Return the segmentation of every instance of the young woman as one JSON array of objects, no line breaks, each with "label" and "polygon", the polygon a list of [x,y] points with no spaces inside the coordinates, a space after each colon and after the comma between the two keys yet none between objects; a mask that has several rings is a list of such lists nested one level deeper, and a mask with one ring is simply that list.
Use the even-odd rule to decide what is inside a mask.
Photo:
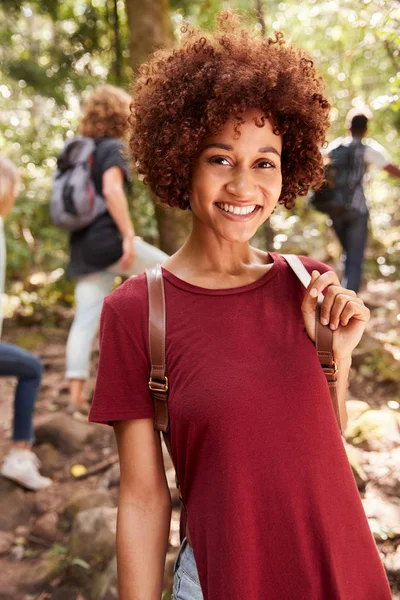
[{"label": "young woman", "polygon": [[[191,211],[193,224],[188,240],[178,252],[163,263],[166,309],[166,359],[168,371],[171,449],[188,517],[190,540],[184,539],[175,567],[174,598],[182,600],[250,599],[255,600],[390,600],[391,594],[346,456],[314,345],[316,297],[325,292],[321,321],[332,328],[342,423],[346,421],[345,396],[351,353],[361,337],[370,313],[355,293],[342,288],[336,274],[312,258],[301,258],[313,278],[306,292],[282,257],[254,248],[248,243],[279,202],[291,209],[297,197],[322,180],[321,148],[329,122],[329,106],[311,60],[301,51],[286,45],[280,33],[272,40],[257,40],[226,19],[215,37],[190,31],[178,50],[158,52],[141,70],[134,94],[131,147],[140,172],[162,202]],[[102,317],[100,364],[90,420],[114,424],[122,468],[117,536],[120,600],[159,600],[171,513],[170,497],[163,468],[159,435],[154,432],[154,411],[149,390],[148,295],[145,275],[130,280],[106,299]]]},{"label": "young woman", "polygon": [[[33,415],[34,407],[41,380],[43,368],[38,358],[23,349],[11,344],[0,342],[0,376],[9,376],[16,377],[18,381],[15,393],[14,404],[13,439],[10,452],[4,459],[0,472],[5,477],[12,480],[29,489],[34,490],[44,489],[52,484],[51,479],[42,476],[39,471],[39,460],[31,449],[33,438]],[[1,296],[4,290],[6,259],[6,250],[4,234],[3,221],[12,209],[19,190],[20,178],[17,167],[7,158],[0,155],[0,338],[2,327],[2,313]]]},{"label": "young woman", "polygon": [[107,84],[96,88],[84,103],[79,134],[96,139],[96,149],[93,165],[93,179],[98,194],[104,197],[108,211],[86,228],[72,234],[70,240],[71,257],[67,272],[68,277],[76,279],[75,297],[76,312],[67,343],[67,360],[66,377],[69,381],[71,412],[86,413],[87,401],[84,394],[84,383],[89,376],[91,347],[98,326],[104,297],[110,292],[116,275],[128,275],[137,274],[165,259],[167,255],[136,236],[129,212],[124,186],[129,181],[129,163],[123,138],[126,134],[131,97],[123,90]]}]

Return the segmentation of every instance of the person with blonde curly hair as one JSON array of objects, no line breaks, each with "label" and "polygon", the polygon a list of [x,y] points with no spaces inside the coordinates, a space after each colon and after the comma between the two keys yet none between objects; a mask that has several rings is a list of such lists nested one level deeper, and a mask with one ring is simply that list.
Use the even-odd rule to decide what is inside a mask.
[{"label": "person with blonde curly hair", "polygon": [[[1,475],[19,484],[28,489],[35,491],[49,487],[52,483],[51,479],[41,475],[39,471],[39,460],[31,448],[34,437],[33,426],[33,412],[42,377],[43,367],[39,359],[29,352],[15,345],[0,341],[0,377],[16,377],[18,382],[15,390],[13,428],[11,449],[4,459],[0,469]],[[6,251],[3,222],[11,211],[19,191],[20,183],[20,175],[17,166],[7,157],[0,155],[0,337],[1,339],[3,317],[2,304],[2,295],[4,291],[6,263]]]},{"label": "person with blonde curly hair", "polygon": [[92,174],[96,191],[104,200],[107,210],[86,227],[71,234],[70,242],[71,256],[66,275],[76,280],[75,296],[76,312],[67,341],[67,360],[66,377],[69,382],[70,398],[69,411],[77,417],[87,414],[88,402],[84,393],[84,385],[90,373],[90,351],[99,322],[104,297],[110,292],[116,275],[131,275],[143,272],[146,268],[164,260],[167,255],[144,241],[135,234],[124,189],[130,178],[127,151],[123,139],[126,135],[131,97],[123,90],[110,85],[102,85],[95,88],[83,104],[79,130],[82,136],[95,139],[96,149],[93,157]]},{"label": "person with blonde curly hair", "polygon": [[[321,150],[329,124],[329,106],[322,83],[308,54],[286,43],[281,33],[270,39],[259,39],[224,15],[215,36],[186,28],[181,45],[173,50],[157,51],[141,69],[134,88],[130,145],[139,172],[161,202],[192,212],[192,230],[183,246],[161,265],[166,311],[166,345],[161,348],[166,360],[168,380],[150,379],[160,395],[168,389],[170,447],[187,516],[186,533],[175,563],[174,600],[293,600],[390,600],[390,591],[345,452],[325,377],[314,346],[317,298],[324,291],[320,323],[331,326],[338,381],[337,385],[342,425],[346,422],[345,396],[351,357],[369,318],[369,311],[355,293],[343,288],[333,270],[310,257],[300,257],[312,280],[306,291],[281,255],[257,249],[248,243],[279,202],[292,209],[298,196],[304,196],[311,185],[318,185],[324,176]],[[117,532],[117,548],[120,600],[160,599],[171,514],[171,499],[164,470],[159,432],[153,430],[155,413],[149,386],[150,358],[148,291],[145,275],[127,281],[107,298],[102,312],[100,362],[90,421],[113,424],[119,451],[121,474]]]},{"label": "person with blonde curly hair", "polygon": [[129,108],[131,97],[124,90],[111,85],[106,84],[96,87],[85,100],[82,107],[82,112],[79,127],[79,131],[82,136],[93,138],[114,138],[119,139],[124,137],[126,133],[127,123],[128,117],[130,113]]}]

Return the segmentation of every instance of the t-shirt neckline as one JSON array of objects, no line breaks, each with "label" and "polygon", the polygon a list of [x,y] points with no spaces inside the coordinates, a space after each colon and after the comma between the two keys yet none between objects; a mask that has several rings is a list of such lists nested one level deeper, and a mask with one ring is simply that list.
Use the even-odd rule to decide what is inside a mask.
[{"label": "t-shirt neckline", "polygon": [[246,285],[232,288],[218,288],[214,289],[201,287],[187,282],[178,277],[169,271],[162,267],[163,278],[176,287],[195,294],[210,295],[230,295],[243,293],[251,291],[267,283],[279,270],[284,260],[278,253],[268,252],[273,261],[271,267],[260,277],[254,281]]}]

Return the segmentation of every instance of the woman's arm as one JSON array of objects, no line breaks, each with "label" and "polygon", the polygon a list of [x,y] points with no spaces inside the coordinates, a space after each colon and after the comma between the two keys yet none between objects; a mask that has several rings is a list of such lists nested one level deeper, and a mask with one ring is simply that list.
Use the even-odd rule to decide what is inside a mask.
[{"label": "woman's arm", "polygon": [[160,435],[154,431],[154,424],[152,419],[140,419],[136,420],[115,422],[114,427],[120,459],[121,474],[117,529],[117,557],[120,600],[160,600],[161,595],[169,533],[171,512],[171,498],[166,479],[163,462]]},{"label": "woman's arm", "polygon": [[124,270],[128,270],[135,260],[133,241],[135,235],[129,212],[127,199],[124,190],[124,178],[123,173],[120,167],[114,166],[105,171],[102,178],[102,192],[106,202],[109,212],[117,226],[123,238],[123,255],[120,260],[120,267]]},{"label": "woman's arm", "polygon": [[338,369],[337,378],[337,392],[339,409],[341,426],[343,432],[347,426],[348,416],[346,406],[347,395],[348,385],[348,378],[351,365],[351,358],[347,358],[339,361],[336,361]]},{"label": "woman's arm", "polygon": [[312,272],[312,277],[303,300],[302,311],[306,330],[310,338],[315,342],[315,313],[319,294],[324,293],[324,298],[321,308],[321,323],[330,327],[333,332],[333,355],[338,368],[337,392],[342,428],[346,428],[347,420],[346,402],[347,392],[347,383],[351,360],[352,351],[358,345],[370,316],[370,311],[354,291],[345,289],[341,285],[335,272],[329,271],[321,274],[316,270]]}]

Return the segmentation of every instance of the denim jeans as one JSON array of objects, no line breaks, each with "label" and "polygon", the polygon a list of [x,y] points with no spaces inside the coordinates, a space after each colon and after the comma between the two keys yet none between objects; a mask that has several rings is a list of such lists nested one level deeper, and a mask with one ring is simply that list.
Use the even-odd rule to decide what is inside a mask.
[{"label": "denim jeans", "polygon": [[363,265],[364,253],[368,235],[368,225],[369,213],[360,213],[354,210],[350,210],[343,215],[332,217],[333,227],[343,248],[344,256],[344,271],[342,281],[343,287],[350,289],[358,293],[360,285]]},{"label": "denim jeans", "polygon": [[203,600],[203,596],[200,584],[195,560],[193,550],[185,538],[182,543],[174,566],[174,578],[173,591],[171,600]]},{"label": "denim jeans", "polygon": [[75,294],[76,312],[68,337],[66,353],[66,379],[85,379],[89,378],[91,348],[99,324],[102,307],[105,296],[109,294],[112,288],[116,275],[126,275],[130,276],[142,273],[146,269],[164,261],[168,257],[165,253],[136,237],[134,238],[135,260],[133,266],[128,272],[121,272],[116,265],[104,270],[77,279]]},{"label": "denim jeans", "polygon": [[32,354],[16,346],[2,342],[0,344],[0,376],[12,376],[17,377],[18,381],[15,394],[14,407],[13,441],[25,441],[29,442],[33,441],[33,414],[34,406],[41,380],[43,369],[41,362]]}]

